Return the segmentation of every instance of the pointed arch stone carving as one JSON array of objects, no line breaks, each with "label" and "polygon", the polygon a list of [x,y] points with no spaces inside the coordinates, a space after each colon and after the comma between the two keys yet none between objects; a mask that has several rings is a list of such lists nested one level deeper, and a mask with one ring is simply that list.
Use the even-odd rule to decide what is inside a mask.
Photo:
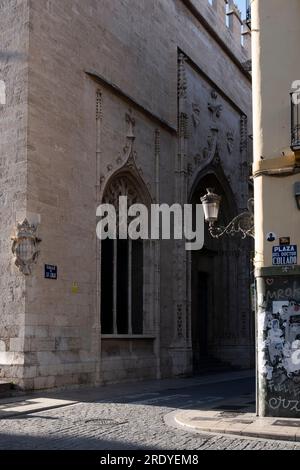
[{"label": "pointed arch stone carving", "polygon": [[191,192],[199,180],[199,176],[210,172],[215,172],[219,175],[221,175],[222,180],[225,181],[228,186],[231,186],[230,176],[225,173],[222,163],[221,156],[220,157],[218,142],[217,144],[218,133],[216,133],[212,142],[213,142],[207,157],[207,159],[201,161],[197,160],[198,164],[194,170],[191,174],[189,180],[189,187]]},{"label": "pointed arch stone carving", "polygon": [[152,197],[147,186],[144,181],[139,172],[134,166],[122,165],[119,169],[113,172],[107,180],[103,188],[101,200],[104,203],[108,203],[112,204],[116,207],[118,207],[118,201],[120,196],[127,196],[129,205],[139,203],[143,203],[149,208],[152,202]]},{"label": "pointed arch stone carving", "polygon": [[[108,172],[105,176],[100,174],[100,188],[101,186],[100,197],[100,201],[106,201],[110,190],[110,197],[113,197],[112,191],[120,196],[128,196],[128,200],[130,204],[137,202],[143,203],[149,207],[153,200],[149,187],[145,182],[142,175],[142,169],[137,167],[136,160],[136,152],[134,149],[134,144],[135,140],[134,131],[135,121],[130,114],[126,114],[126,121],[129,125],[129,130],[126,137],[127,141],[125,146],[123,149],[123,158],[118,157],[115,168],[112,164],[108,169]],[[134,191],[136,194],[134,197]]]}]

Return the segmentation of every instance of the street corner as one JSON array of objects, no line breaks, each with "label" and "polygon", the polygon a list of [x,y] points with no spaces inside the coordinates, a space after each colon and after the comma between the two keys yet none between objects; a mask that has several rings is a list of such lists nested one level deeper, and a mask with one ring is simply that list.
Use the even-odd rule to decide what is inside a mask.
[{"label": "street corner", "polygon": [[[239,438],[251,438],[283,441],[300,442],[300,421],[291,419],[263,418],[257,417],[255,413],[231,411],[183,410],[179,410],[174,412],[172,417],[174,425],[178,427],[194,433],[224,434],[238,437]],[[170,425],[170,416],[165,422]]]}]

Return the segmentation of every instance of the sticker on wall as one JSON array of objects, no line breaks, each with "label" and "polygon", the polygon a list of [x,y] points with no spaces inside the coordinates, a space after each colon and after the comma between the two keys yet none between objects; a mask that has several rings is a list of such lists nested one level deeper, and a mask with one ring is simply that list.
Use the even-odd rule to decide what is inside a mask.
[{"label": "sticker on wall", "polygon": [[290,237],[281,237],[279,240],[279,244],[282,245],[290,245]]},{"label": "sticker on wall", "polygon": [[273,266],[288,266],[297,265],[297,245],[283,245],[279,246],[274,246],[272,252],[272,260]]},{"label": "sticker on wall", "polygon": [[58,271],[57,266],[46,264],[45,267],[45,278],[48,279],[57,280],[58,275]]},{"label": "sticker on wall", "polygon": [[273,232],[270,232],[268,233],[266,238],[268,242],[273,242],[277,239],[277,235]]},{"label": "sticker on wall", "polygon": [[79,292],[79,286],[77,282],[73,282],[72,285],[72,289],[71,287],[72,294],[78,294]]},{"label": "sticker on wall", "polygon": [[289,302],[287,300],[285,301],[273,301],[272,304],[272,311],[274,315],[280,315],[284,308],[288,306]]}]

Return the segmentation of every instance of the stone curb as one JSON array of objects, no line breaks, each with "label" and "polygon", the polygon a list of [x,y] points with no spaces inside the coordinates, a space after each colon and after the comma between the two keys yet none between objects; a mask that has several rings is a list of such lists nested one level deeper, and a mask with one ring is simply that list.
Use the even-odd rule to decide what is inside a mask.
[{"label": "stone curb", "polygon": [[300,419],[298,424],[295,419],[267,418],[259,418],[253,413],[242,413],[233,418],[226,418],[226,413],[222,413],[214,411],[202,411],[180,410],[174,416],[174,421],[180,427],[198,433],[224,434],[239,437],[244,437],[279,440],[296,442],[300,442]]}]

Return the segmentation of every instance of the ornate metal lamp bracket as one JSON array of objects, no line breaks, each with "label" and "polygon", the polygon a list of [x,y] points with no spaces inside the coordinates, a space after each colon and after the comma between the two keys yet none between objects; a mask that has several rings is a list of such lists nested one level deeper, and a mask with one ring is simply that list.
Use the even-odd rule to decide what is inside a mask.
[{"label": "ornate metal lamp bracket", "polygon": [[233,236],[237,235],[241,235],[243,240],[247,237],[255,238],[254,223],[254,199],[250,199],[248,202],[248,210],[242,213],[237,216],[226,226],[219,226],[214,222],[209,223],[209,233],[213,238],[218,239],[225,235]]}]

